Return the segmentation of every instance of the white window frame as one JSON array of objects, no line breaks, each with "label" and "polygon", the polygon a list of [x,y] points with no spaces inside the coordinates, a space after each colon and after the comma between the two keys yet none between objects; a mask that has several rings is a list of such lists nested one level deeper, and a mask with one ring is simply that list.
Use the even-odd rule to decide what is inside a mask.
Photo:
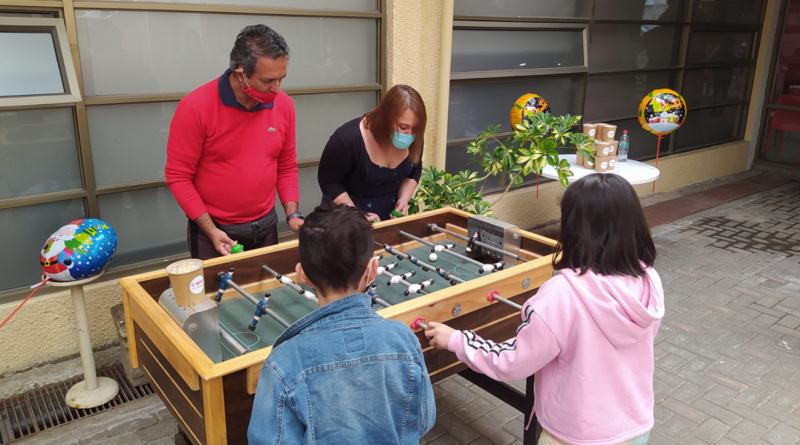
[{"label": "white window frame", "polygon": [[0,32],[46,32],[52,35],[61,76],[64,87],[64,93],[20,96],[6,96],[0,97],[0,108],[9,107],[22,107],[61,104],[72,104],[81,102],[81,94],[75,67],[69,45],[65,25],[62,19],[58,18],[1,17],[0,18]]}]

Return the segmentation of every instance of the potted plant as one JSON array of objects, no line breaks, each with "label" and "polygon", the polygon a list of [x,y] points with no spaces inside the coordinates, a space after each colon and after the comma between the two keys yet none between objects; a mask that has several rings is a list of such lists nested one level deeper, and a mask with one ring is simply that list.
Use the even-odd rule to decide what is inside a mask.
[{"label": "potted plant", "polygon": [[[573,173],[567,160],[559,157],[558,149],[566,148],[575,149],[580,154],[594,160],[594,141],[584,134],[573,130],[580,120],[581,116],[562,115],[554,116],[549,113],[535,113],[514,126],[514,134],[501,141],[496,136],[501,130],[501,125],[492,125],[478,135],[477,139],[469,144],[466,151],[472,156],[472,160],[483,168],[483,175],[468,170],[450,174],[431,166],[423,169],[418,189],[409,204],[409,213],[418,213],[422,208],[426,210],[440,208],[446,205],[477,214],[492,216],[491,206],[503,199],[511,188],[521,186],[525,178],[532,174],[537,174],[537,198],[538,194],[538,177],[547,163],[556,170],[561,184],[566,188]],[[501,195],[491,203],[484,199],[483,192],[488,178],[504,174],[508,180],[507,186]]]}]

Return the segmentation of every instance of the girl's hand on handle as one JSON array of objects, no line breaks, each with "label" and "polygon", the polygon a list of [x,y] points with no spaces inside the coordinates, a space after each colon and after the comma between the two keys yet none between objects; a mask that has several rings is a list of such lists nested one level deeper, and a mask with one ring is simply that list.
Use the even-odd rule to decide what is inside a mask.
[{"label": "girl's hand on handle", "polygon": [[428,322],[429,329],[424,332],[425,336],[429,339],[430,346],[440,349],[447,350],[450,338],[456,331],[447,325],[435,322]]}]

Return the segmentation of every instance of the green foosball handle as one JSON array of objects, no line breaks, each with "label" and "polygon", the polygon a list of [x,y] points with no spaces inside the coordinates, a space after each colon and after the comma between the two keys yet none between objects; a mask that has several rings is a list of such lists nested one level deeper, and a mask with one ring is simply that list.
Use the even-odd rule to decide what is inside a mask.
[{"label": "green foosball handle", "polygon": [[405,216],[400,212],[396,210],[398,209],[393,209],[391,213],[391,215],[396,217],[400,217]]},{"label": "green foosball handle", "polygon": [[231,253],[234,253],[232,254],[243,252],[243,247],[241,244],[237,244],[231,247]]}]

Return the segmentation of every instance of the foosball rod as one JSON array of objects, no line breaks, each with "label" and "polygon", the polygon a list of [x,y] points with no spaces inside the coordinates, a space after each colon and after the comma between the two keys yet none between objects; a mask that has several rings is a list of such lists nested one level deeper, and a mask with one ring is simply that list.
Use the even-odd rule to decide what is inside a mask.
[{"label": "foosball rod", "polygon": [[[261,303],[254,296],[250,294],[230,279],[228,279],[228,284],[240,293],[244,297],[256,305],[256,307],[261,309],[261,312],[268,315],[284,326],[288,328],[290,324],[266,305],[266,303]],[[255,318],[253,324],[249,325],[250,330],[254,330],[255,326],[259,318]],[[268,300],[265,296],[264,301]]]},{"label": "foosball rod", "polygon": [[391,306],[391,304],[381,298],[377,293],[375,289],[377,285],[373,283],[366,293],[371,297],[373,304],[378,304],[386,308]]},{"label": "foosball rod", "polygon": [[[518,255],[484,243],[473,238],[471,242],[473,244],[503,255],[507,256],[520,261],[527,262],[528,260]],[[440,227],[434,223],[427,225],[431,230],[446,234],[470,243],[470,238],[466,236],[450,231]]]},{"label": "foosball rod", "polygon": [[522,310],[522,306],[507,299],[501,296],[498,291],[493,291],[487,296],[487,300],[491,302],[496,300],[508,305],[518,310]]},{"label": "foosball rod", "polygon": [[[422,290],[433,282],[431,280],[426,280],[425,282],[417,284],[408,282],[403,278],[409,278],[415,274],[414,270],[406,273],[407,274],[400,275],[396,275],[389,272],[382,267],[380,265],[378,269],[379,274],[386,276],[390,278],[388,285],[399,283],[402,284],[408,288],[405,293],[406,297],[409,293],[419,293],[425,295],[428,293]],[[416,289],[413,291],[410,289]]]},{"label": "foosball rod", "polygon": [[243,345],[234,337],[223,328],[221,328],[220,333],[223,340],[240,355],[243,355],[247,353],[251,352],[251,350]]},{"label": "foosball rod", "polygon": [[[498,268],[498,264],[485,264],[468,257],[452,251],[448,249],[442,249],[441,251],[449,254],[458,258],[462,260],[478,266],[479,268],[479,273],[490,272]],[[399,234],[406,237],[419,242],[430,247],[435,248],[436,244],[415,236],[403,231],[399,231]]]},{"label": "foosball rod", "polygon": [[267,266],[266,264],[262,264],[261,268],[272,275],[283,284],[290,287],[295,290],[301,295],[307,299],[313,302],[318,303],[318,299],[316,295],[300,286],[286,276],[281,274]]},{"label": "foosball rod", "polygon": [[426,263],[414,256],[398,250],[387,244],[383,244],[376,241],[375,243],[385,249],[389,253],[401,258],[409,260],[413,264],[420,266],[424,269],[428,269],[436,271],[439,275],[448,280],[450,280],[451,284],[460,283],[465,283],[465,280],[462,279],[445,270],[440,267],[436,267]]}]

